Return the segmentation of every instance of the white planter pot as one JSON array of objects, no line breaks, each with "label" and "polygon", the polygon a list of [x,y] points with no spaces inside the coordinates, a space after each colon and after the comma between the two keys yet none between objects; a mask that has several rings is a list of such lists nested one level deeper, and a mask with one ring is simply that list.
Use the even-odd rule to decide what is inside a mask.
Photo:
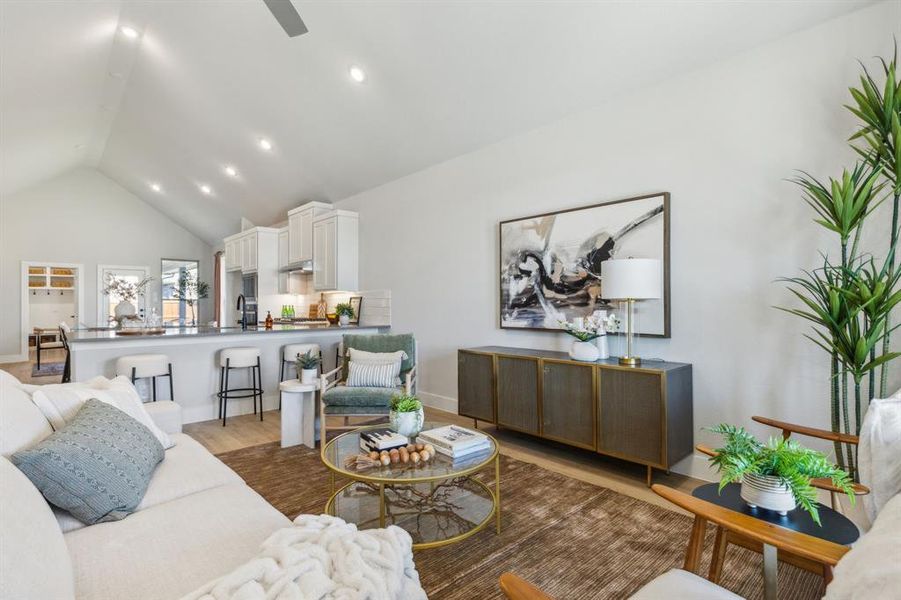
[{"label": "white planter pot", "polygon": [[389,417],[391,429],[396,432],[409,438],[415,437],[422,429],[424,421],[424,412],[421,408],[417,411],[409,412],[399,412],[391,411]]},{"label": "white planter pot", "polygon": [[301,369],[301,373],[300,382],[303,384],[310,384],[315,383],[318,373],[318,369],[314,368],[312,369]]},{"label": "white planter pot", "polygon": [[769,476],[762,476],[750,474],[744,474],[740,491],[741,498],[752,508],[759,507],[775,511],[782,515],[786,515],[788,511],[795,509],[797,505],[793,495],[788,487],[780,482],[779,477]]},{"label": "white planter pot", "polygon": [[347,326],[349,324],[350,320],[350,319],[349,315],[344,314],[346,315],[343,315],[339,316],[339,325],[343,327]]},{"label": "white planter pot", "polygon": [[599,359],[599,352],[597,346],[592,342],[587,342],[575,341],[572,346],[568,355],[575,360],[589,362],[593,362]]},{"label": "white planter pot", "polygon": [[607,359],[610,357],[608,340],[606,335],[602,335],[595,339],[595,344],[598,350],[598,359]]}]

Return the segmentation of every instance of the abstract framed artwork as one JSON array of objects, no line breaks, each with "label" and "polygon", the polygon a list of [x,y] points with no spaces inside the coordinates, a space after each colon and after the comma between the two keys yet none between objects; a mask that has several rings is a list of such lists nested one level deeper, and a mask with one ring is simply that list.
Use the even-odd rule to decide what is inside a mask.
[{"label": "abstract framed artwork", "polygon": [[560,322],[590,316],[595,310],[615,308],[603,299],[601,263],[609,258],[655,258],[662,261],[664,298],[636,303],[637,335],[670,338],[670,262],[669,258],[670,196],[668,191],[582,207],[503,221],[499,224],[500,268],[500,328],[561,331]]}]

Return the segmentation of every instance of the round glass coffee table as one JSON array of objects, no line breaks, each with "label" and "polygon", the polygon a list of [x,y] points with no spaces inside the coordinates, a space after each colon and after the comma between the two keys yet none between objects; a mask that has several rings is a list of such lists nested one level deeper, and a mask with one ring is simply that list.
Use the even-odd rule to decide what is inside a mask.
[{"label": "round glass coffee table", "polygon": [[[344,468],[345,457],[361,453],[359,431],[385,428],[385,423],[344,433],[326,443],[321,453],[322,461],[330,471],[332,493],[325,507],[326,513],[356,524],[361,529],[378,528],[396,524],[411,534],[414,549],[437,547],[461,541],[483,529],[495,518],[496,532],[500,534],[500,468],[498,446],[495,439],[486,433],[491,446],[483,452],[454,461],[439,452],[429,462],[396,464],[359,471]],[[492,466],[494,467],[494,489],[474,475]],[[335,490],[335,475],[346,477],[352,481]],[[426,422],[422,430],[433,429],[444,425]]]}]

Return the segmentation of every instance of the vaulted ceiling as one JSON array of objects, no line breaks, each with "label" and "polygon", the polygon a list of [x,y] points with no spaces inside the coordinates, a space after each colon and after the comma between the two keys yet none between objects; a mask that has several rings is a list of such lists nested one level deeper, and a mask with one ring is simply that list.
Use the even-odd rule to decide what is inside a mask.
[{"label": "vaulted ceiling", "polygon": [[[597,104],[610,97],[704,65],[871,3],[866,0],[740,0],[729,2],[660,1],[626,2],[293,1],[310,33],[289,39],[261,0],[104,1],[82,0],[1,0],[0,5],[0,194],[6,195],[79,165],[93,166],[212,244],[238,229],[241,216],[261,225],[283,220],[285,211],[306,200],[338,200]],[[347,76],[352,64],[364,69],[367,79],[360,85]],[[273,142],[269,152],[258,147],[262,137]],[[135,39],[122,34],[122,26],[138,31]],[[236,168],[237,178],[224,173],[226,164]]]}]

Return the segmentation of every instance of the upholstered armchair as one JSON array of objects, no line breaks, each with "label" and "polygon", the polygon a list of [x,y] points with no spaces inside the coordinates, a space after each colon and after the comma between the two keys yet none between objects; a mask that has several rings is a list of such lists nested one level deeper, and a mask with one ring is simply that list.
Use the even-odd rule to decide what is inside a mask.
[{"label": "upholstered armchair", "polygon": [[[348,334],[343,337],[343,341],[339,346],[339,359],[337,368],[320,375],[320,440],[324,444],[328,430],[349,430],[360,426],[349,424],[349,418],[370,418],[385,417],[389,414],[391,397],[401,393],[414,394],[416,390],[417,350],[413,334],[394,334],[364,335]],[[394,387],[351,387],[346,385],[350,349],[380,353],[404,351],[408,357],[402,361],[400,375],[401,384]],[[329,417],[343,417],[343,426],[328,426]]]}]

